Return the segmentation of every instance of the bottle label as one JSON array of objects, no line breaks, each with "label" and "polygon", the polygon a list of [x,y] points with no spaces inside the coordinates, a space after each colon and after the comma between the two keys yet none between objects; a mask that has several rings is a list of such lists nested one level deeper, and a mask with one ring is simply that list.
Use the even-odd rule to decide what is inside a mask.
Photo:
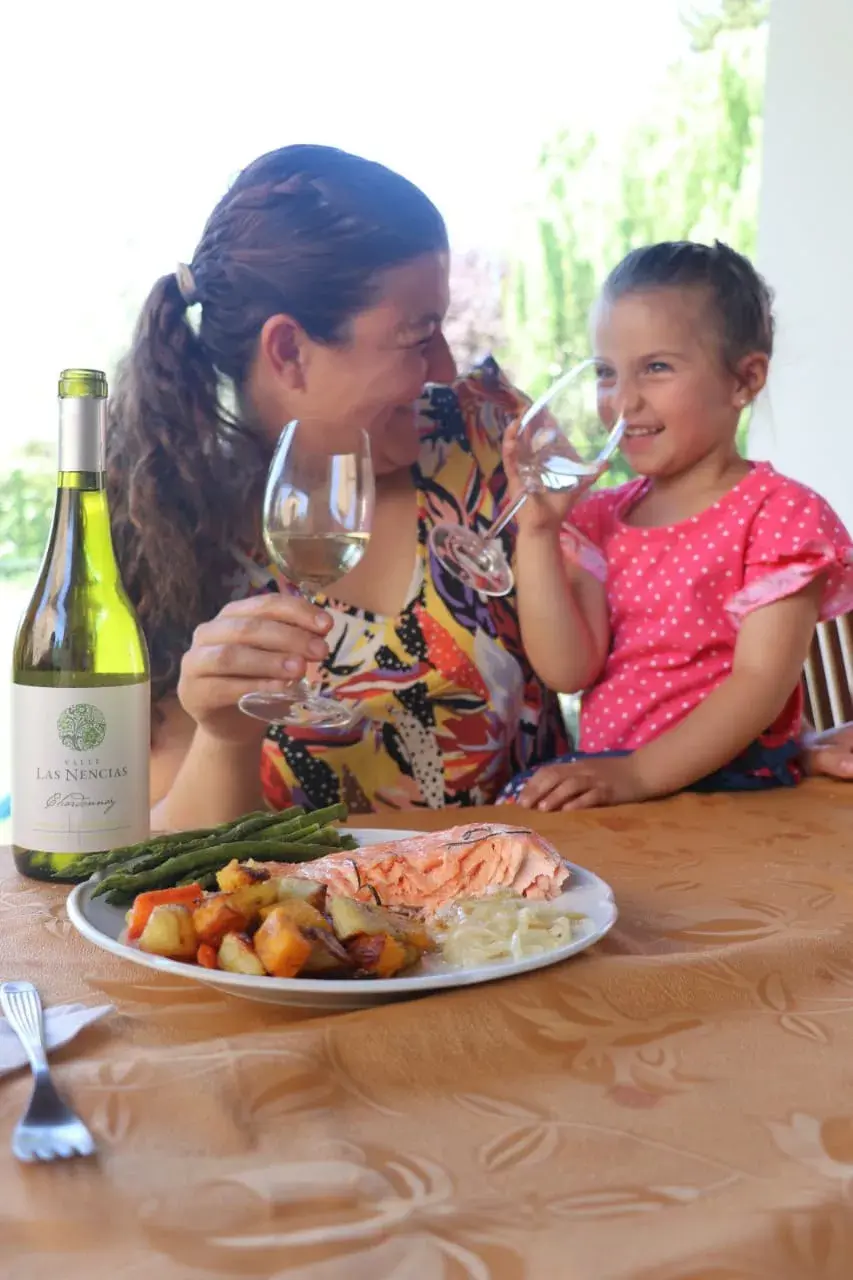
[{"label": "bottle label", "polygon": [[12,684],[13,771],[12,843],[29,850],[69,854],[93,852],[143,841],[150,834],[149,775],[150,725],[150,683],[113,687],[61,689]]}]

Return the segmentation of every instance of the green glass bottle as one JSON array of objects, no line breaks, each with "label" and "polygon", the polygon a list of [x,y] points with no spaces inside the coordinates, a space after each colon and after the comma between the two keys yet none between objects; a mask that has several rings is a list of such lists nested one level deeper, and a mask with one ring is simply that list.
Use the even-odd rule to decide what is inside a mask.
[{"label": "green glass bottle", "polygon": [[59,384],[59,450],[57,495],[50,537],[33,595],[19,626],[13,652],[12,725],[12,838],[16,866],[21,873],[40,879],[75,879],[75,862],[83,854],[141,841],[149,835],[150,680],[146,642],[122,583],[113,548],[105,483],[105,431],[108,388],[103,372],[71,368],[62,373]]}]

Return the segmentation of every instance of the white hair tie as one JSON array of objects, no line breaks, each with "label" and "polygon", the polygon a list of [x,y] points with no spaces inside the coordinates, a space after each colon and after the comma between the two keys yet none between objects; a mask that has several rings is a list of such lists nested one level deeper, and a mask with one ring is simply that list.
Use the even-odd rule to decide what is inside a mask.
[{"label": "white hair tie", "polygon": [[175,271],[175,275],[179,291],[187,307],[196,304],[199,300],[195,279],[191,267],[184,263],[179,263]]}]

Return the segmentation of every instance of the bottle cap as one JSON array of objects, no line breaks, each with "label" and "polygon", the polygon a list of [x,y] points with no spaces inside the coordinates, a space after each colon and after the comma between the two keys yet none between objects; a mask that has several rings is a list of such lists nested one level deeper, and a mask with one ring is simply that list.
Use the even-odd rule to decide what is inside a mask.
[{"label": "bottle cap", "polygon": [[102,371],[82,368],[71,368],[63,371],[60,376],[58,394],[61,399],[72,398],[85,398],[106,399],[108,395],[108,388],[106,376]]}]

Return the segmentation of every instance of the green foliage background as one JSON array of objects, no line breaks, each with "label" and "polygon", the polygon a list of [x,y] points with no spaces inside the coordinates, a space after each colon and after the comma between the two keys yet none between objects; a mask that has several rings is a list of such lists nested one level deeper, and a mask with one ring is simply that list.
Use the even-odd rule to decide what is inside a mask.
[{"label": "green foliage background", "polygon": [[[488,327],[488,334],[466,333],[471,352],[491,346],[499,333],[500,357],[519,385],[531,394],[539,394],[559,370],[588,353],[587,317],[597,289],[609,269],[633,246],[667,238],[723,239],[749,255],[755,248],[761,143],[761,118],[768,0],[710,0],[684,6],[682,15],[692,48],[671,71],[654,107],[628,129],[618,150],[602,147],[594,133],[562,130],[544,142],[537,170],[508,262],[496,265],[503,292],[501,314],[493,317],[489,307],[474,306],[473,331]],[[0,478],[0,580],[31,576],[47,540],[54,486],[52,446],[34,442],[21,451],[11,469]],[[471,289],[481,292],[489,286],[490,270],[473,270]],[[608,85],[605,78],[601,92],[623,93],[630,111],[630,86]],[[607,482],[619,482],[625,474],[618,464],[608,473]]]},{"label": "green foliage background", "polygon": [[[594,134],[560,131],[543,146],[536,177],[504,278],[504,344],[501,355],[516,382],[532,395],[542,393],[556,373],[588,354],[588,316],[598,288],[609,270],[634,246],[667,239],[723,240],[750,256],[755,250],[761,147],[761,124],[767,4],[752,0],[727,0],[717,5],[687,10],[685,17],[693,48],[672,70],[651,112],[628,129],[620,149],[601,148]],[[619,463],[608,472],[607,483],[620,482],[626,473]]]}]

